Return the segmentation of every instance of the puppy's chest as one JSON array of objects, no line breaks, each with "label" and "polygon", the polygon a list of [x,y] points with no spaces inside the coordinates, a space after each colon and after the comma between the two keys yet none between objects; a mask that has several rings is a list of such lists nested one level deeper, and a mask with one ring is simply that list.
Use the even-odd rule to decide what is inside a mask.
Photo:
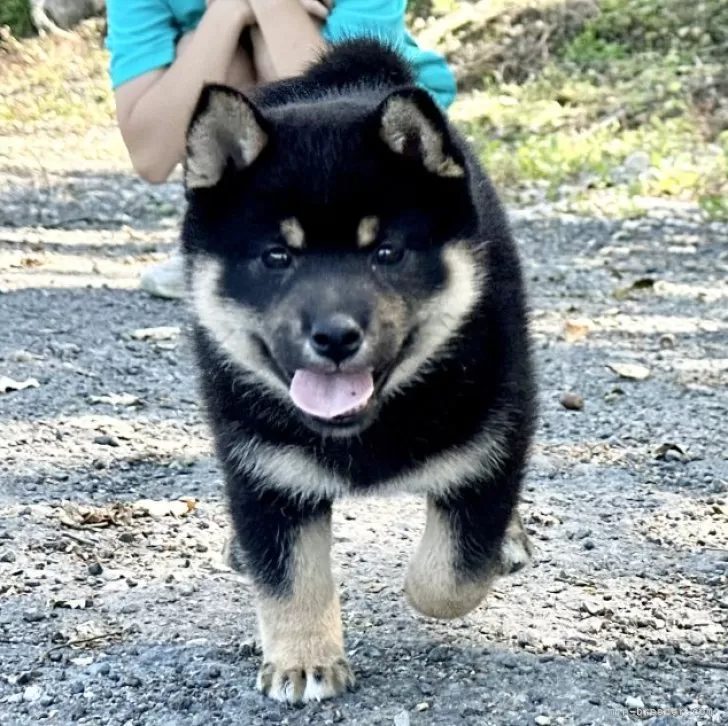
[{"label": "puppy's chest", "polygon": [[422,450],[408,448],[401,442],[388,448],[367,446],[366,441],[357,446],[320,445],[308,447],[300,445],[273,443],[253,435],[238,440],[228,452],[229,462],[250,486],[257,488],[271,488],[293,496],[333,499],[354,493],[395,492],[444,495],[466,483],[489,476],[500,464],[503,451],[498,436],[489,431],[480,436],[460,445],[431,450],[429,454]]}]

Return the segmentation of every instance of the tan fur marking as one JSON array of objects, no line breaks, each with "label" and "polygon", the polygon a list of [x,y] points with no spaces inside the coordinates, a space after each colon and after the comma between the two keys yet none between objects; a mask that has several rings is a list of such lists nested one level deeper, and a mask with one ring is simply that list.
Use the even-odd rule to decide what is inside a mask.
[{"label": "tan fur marking", "polygon": [[249,165],[256,159],[267,143],[267,135],[260,127],[250,106],[245,102],[227,93],[219,91],[211,95],[208,107],[189,130],[187,143],[188,152],[185,164],[185,184],[190,189],[211,187],[219,182],[228,160],[232,159],[239,169]]},{"label": "tan fur marking", "polygon": [[281,233],[289,247],[296,250],[302,250],[305,245],[305,233],[300,223],[295,217],[291,217],[282,221],[280,225]]},{"label": "tan fur marking", "polygon": [[189,298],[196,316],[209,334],[229,360],[244,372],[252,374],[267,383],[271,390],[278,392],[283,398],[288,399],[288,390],[284,383],[271,371],[270,366],[262,357],[258,348],[253,341],[252,335],[261,328],[261,323],[256,314],[238,302],[222,297],[219,291],[223,268],[221,263],[214,257],[201,257],[196,258],[191,275],[191,288]]},{"label": "tan fur marking", "polygon": [[293,703],[320,700],[338,695],[353,684],[354,678],[344,654],[342,629],[339,600],[331,570],[331,522],[327,520],[306,526],[300,533],[292,557],[293,594],[288,599],[259,595],[257,602],[258,617],[264,662],[258,677],[258,688],[274,699]]},{"label": "tan fur marking", "polygon": [[428,499],[426,527],[422,540],[409,566],[405,584],[405,592],[410,605],[424,615],[435,618],[450,619],[464,616],[475,608],[485,597],[490,589],[491,577],[479,582],[459,583],[453,565],[455,556],[452,530],[447,519],[439,509]]},{"label": "tan fur marking", "polygon": [[429,171],[443,177],[454,178],[464,177],[464,169],[445,153],[442,135],[438,132],[415,104],[409,99],[395,97],[390,99],[385,108],[382,119],[381,137],[394,153],[404,154],[408,138],[414,135],[418,138],[422,152],[422,162]]},{"label": "tan fur marking", "polygon": [[448,344],[457,341],[458,331],[466,321],[483,294],[486,282],[473,252],[466,243],[449,245],[444,252],[444,260],[448,275],[446,286],[418,310],[419,334],[413,348],[407,357],[393,372],[383,390],[385,396],[397,394],[409,385],[416,383],[421,375],[447,351]]},{"label": "tan fur marking", "polygon": [[379,230],[379,219],[375,216],[368,216],[361,219],[357,231],[357,243],[359,248],[362,249],[368,247],[376,241]]}]

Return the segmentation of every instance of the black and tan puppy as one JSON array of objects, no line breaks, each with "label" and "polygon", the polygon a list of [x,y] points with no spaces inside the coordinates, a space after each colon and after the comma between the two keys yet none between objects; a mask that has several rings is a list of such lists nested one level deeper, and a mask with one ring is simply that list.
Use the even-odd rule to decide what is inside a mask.
[{"label": "black and tan puppy", "polygon": [[412,606],[428,616],[450,618],[465,615],[483,600],[494,577],[524,564],[529,553],[516,508],[533,426],[534,392],[521,270],[502,208],[480,165],[425,91],[415,88],[410,71],[399,56],[371,40],[338,45],[303,76],[264,88],[248,98],[222,86],[205,88],[189,129],[185,178],[189,203],[183,231],[203,393],[227,487],[237,537],[255,586],[264,660],[257,687],[277,700],[300,702],[336,696],[354,682],[344,653],[339,604],[330,563],[332,502],[338,497],[363,493],[410,492],[427,497],[426,533],[409,567],[404,589]]}]

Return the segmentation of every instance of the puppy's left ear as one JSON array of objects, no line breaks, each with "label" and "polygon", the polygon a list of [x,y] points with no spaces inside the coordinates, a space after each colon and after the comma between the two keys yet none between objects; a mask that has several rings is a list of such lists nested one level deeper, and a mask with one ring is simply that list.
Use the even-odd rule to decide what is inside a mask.
[{"label": "puppy's left ear", "polygon": [[268,142],[265,120],[255,106],[242,94],[231,88],[221,85],[209,84],[204,87],[187,131],[187,146],[184,173],[185,186],[188,191],[216,186],[229,164],[240,170],[250,166],[258,157]]},{"label": "puppy's left ear", "polygon": [[378,111],[380,125],[379,136],[394,153],[421,163],[429,172],[445,178],[461,178],[465,176],[464,159],[454,143],[445,117],[430,95],[421,88],[409,88],[391,93],[381,104]]}]

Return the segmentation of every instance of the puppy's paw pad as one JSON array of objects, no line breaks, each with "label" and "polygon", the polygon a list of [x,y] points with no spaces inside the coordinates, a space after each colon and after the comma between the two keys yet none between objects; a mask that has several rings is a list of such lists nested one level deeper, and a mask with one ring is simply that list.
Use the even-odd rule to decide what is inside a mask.
[{"label": "puppy's paw pad", "polygon": [[320,701],[338,696],[348,689],[353,688],[355,681],[352,670],[347,660],[342,657],[327,664],[306,666],[281,667],[271,662],[264,663],[258,674],[257,689],[274,700],[293,704]]}]

